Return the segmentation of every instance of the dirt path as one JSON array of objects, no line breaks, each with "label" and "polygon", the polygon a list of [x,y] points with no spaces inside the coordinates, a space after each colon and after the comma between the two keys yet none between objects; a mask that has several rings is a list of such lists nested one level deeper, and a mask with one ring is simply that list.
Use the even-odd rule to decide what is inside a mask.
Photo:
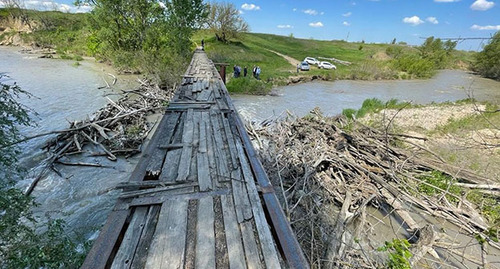
[{"label": "dirt path", "polygon": [[299,64],[300,64],[301,61],[298,60],[289,56],[285,55],[275,51],[269,49],[265,49],[267,50],[278,55],[282,57],[286,60],[292,65],[295,67]]}]

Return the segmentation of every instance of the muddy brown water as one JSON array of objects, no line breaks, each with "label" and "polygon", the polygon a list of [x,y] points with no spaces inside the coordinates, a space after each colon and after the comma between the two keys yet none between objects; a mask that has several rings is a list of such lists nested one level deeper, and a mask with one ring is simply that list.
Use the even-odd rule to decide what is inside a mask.
[{"label": "muddy brown water", "polygon": [[341,113],[343,109],[348,108],[359,109],[365,99],[376,98],[387,101],[393,98],[403,101],[411,101],[416,104],[425,104],[436,102],[454,101],[467,98],[471,95],[478,100],[500,103],[500,82],[479,77],[463,71],[451,70],[442,70],[432,79],[420,80],[398,80],[364,81],[343,80],[331,82],[325,82],[321,81],[280,87],[276,89],[276,96],[262,96],[232,95],[234,102],[240,113],[245,119],[259,121],[278,115],[287,110],[299,116],[303,116],[316,107],[320,107],[325,115],[332,116]]}]

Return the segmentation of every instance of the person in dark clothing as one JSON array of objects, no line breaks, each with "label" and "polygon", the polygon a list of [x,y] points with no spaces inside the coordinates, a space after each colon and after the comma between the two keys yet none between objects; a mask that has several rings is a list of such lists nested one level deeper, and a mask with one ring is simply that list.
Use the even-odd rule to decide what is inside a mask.
[{"label": "person in dark clothing", "polygon": [[204,50],[204,39],[202,39],[201,42],[202,50]]},{"label": "person in dark clothing", "polygon": [[246,65],[244,68],[244,77],[248,76],[247,75],[247,70],[248,72]]},{"label": "person in dark clothing", "polygon": [[237,71],[237,67],[235,64],[233,67],[233,74],[236,79],[238,76]]},{"label": "person in dark clothing", "polygon": [[257,68],[258,67],[254,66],[252,71],[253,73],[253,77],[256,78],[256,72]]}]

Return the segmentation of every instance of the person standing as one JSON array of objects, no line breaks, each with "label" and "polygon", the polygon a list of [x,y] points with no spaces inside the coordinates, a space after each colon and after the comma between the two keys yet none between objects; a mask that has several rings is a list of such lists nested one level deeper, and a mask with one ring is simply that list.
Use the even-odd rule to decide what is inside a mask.
[{"label": "person standing", "polygon": [[248,72],[246,65],[244,68],[244,77],[248,76],[247,75],[247,70]]},{"label": "person standing", "polygon": [[260,80],[260,76],[261,70],[259,66],[257,66],[256,71],[256,76],[257,80]]},{"label": "person standing", "polygon": [[237,78],[237,67],[235,64],[233,67],[233,77],[236,78]]},{"label": "person standing", "polygon": [[204,39],[202,39],[201,42],[202,50],[204,50]]},{"label": "person standing", "polygon": [[258,67],[254,66],[252,71],[253,73],[253,77],[256,78],[256,72],[257,68]]}]

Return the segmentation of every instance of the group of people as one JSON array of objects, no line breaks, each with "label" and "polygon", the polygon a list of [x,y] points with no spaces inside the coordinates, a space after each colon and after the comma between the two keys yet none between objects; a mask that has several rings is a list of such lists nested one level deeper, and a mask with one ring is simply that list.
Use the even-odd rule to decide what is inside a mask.
[{"label": "group of people", "polygon": [[[260,80],[260,76],[261,70],[259,66],[254,66],[252,71],[253,73],[253,77],[259,80]],[[237,78],[241,76],[241,67],[237,65],[234,65],[233,70],[234,74],[234,78]],[[243,69],[243,76],[246,77],[247,75],[248,70],[246,66]]]}]

